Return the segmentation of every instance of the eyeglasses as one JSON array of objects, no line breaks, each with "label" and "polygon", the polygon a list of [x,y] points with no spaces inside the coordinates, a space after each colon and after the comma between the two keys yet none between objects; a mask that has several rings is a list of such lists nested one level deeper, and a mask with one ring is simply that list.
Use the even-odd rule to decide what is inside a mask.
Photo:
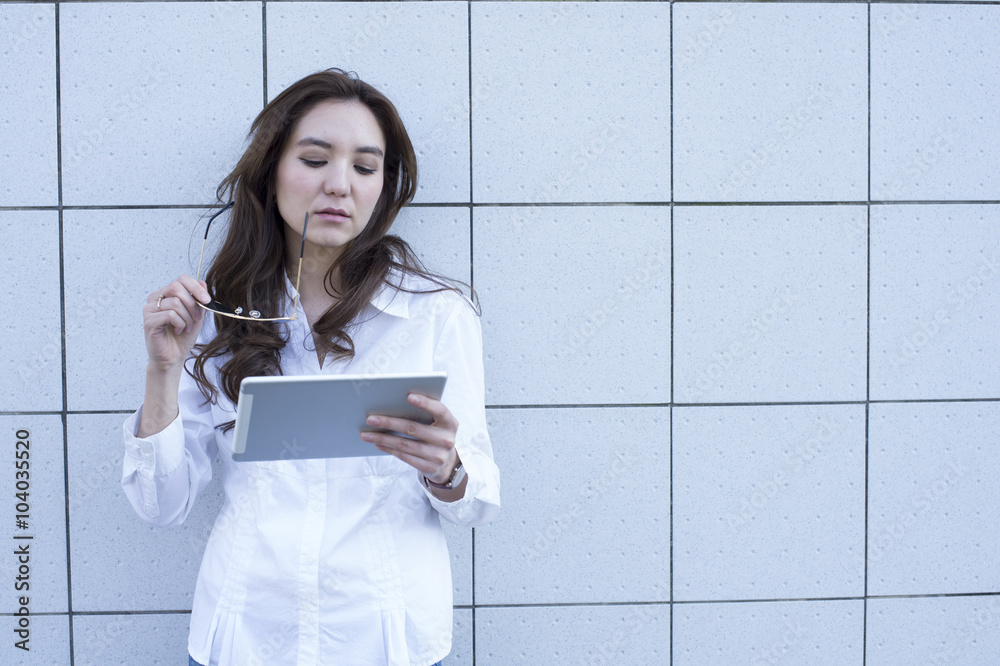
[{"label": "eyeglasses", "polygon": [[[307,211],[302,233],[302,241],[300,247],[300,253],[295,286],[294,304],[291,316],[279,317],[262,317],[260,312],[252,309],[244,315],[244,307],[232,307],[225,305],[214,299],[206,304],[196,301],[202,308],[224,316],[238,319],[254,321],[288,321],[296,319],[300,281],[306,231],[309,216]],[[205,248],[210,227],[214,219],[233,206],[235,202],[231,202],[209,218],[206,228],[198,267],[197,280],[201,282],[201,271]]]}]

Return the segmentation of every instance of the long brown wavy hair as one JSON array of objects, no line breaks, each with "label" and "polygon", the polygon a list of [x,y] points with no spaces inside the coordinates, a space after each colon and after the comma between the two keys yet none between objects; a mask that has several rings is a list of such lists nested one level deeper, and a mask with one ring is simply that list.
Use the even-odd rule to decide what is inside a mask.
[{"label": "long brown wavy hair", "polygon": [[[331,68],[308,76],[291,85],[267,104],[252,123],[248,136],[249,146],[231,173],[218,185],[218,202],[233,201],[228,234],[205,278],[210,294],[224,304],[244,304],[272,317],[284,312],[288,296],[285,287],[286,261],[284,222],[277,209],[276,188],[277,165],[288,140],[303,117],[320,101],[355,101],[364,104],[376,118],[386,141],[383,188],[369,222],[358,236],[347,244],[325,275],[324,287],[338,301],[317,320],[313,328],[318,353],[339,359],[354,357],[354,344],[349,330],[355,319],[393,272],[418,275],[438,286],[424,291],[460,290],[465,284],[427,271],[404,240],[387,233],[401,208],[414,198],[417,179],[416,157],[410,139],[395,107],[383,94],[351,73]],[[204,345],[199,345],[192,375],[207,401],[217,402],[219,388],[234,405],[244,377],[282,374],[280,360],[287,338],[282,336],[283,322],[255,322],[214,315],[217,335]],[[230,355],[220,366],[218,388],[207,379],[205,364],[209,359]],[[231,421],[218,427],[228,432],[235,423]],[[339,277],[341,291],[337,293],[335,277]]]}]

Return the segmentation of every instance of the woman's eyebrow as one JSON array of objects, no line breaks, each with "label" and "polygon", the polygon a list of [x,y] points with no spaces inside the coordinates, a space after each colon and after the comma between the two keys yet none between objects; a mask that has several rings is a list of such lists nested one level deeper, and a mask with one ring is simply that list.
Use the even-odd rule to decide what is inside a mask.
[{"label": "woman's eyebrow", "polygon": [[372,154],[379,157],[384,157],[384,153],[379,147],[375,146],[361,146],[354,152],[363,153],[367,153]]},{"label": "woman's eyebrow", "polygon": [[[326,149],[331,149],[334,147],[330,143],[321,139],[312,137],[305,137],[297,142],[295,146],[307,146],[311,145]],[[356,153],[366,153],[375,155],[379,157],[384,157],[383,151],[377,146],[361,146],[356,149]]]}]

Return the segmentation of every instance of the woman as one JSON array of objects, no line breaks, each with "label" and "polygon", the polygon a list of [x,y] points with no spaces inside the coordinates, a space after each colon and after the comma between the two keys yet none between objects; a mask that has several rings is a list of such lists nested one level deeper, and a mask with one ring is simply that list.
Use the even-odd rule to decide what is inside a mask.
[{"label": "woman", "polygon": [[[249,149],[217,190],[220,201],[232,200],[229,232],[204,282],[184,275],[151,294],[143,310],[148,362],[144,404],[126,423],[123,487],[138,515],[153,525],[181,524],[212,475],[212,461],[218,453],[225,500],[206,547],[194,596],[189,639],[189,663],[206,665],[303,664],[434,664],[450,652],[452,595],[449,559],[438,515],[466,527],[488,523],[499,507],[499,477],[486,431],[480,326],[473,306],[451,283],[424,271],[404,241],[386,234],[400,208],[412,199],[416,185],[415,155],[395,107],[374,88],[339,70],[327,70],[298,81],[270,102],[251,125]],[[252,375],[422,372],[442,370],[449,374],[442,400],[412,394],[409,401],[434,417],[431,425],[375,416],[372,425],[409,434],[413,439],[377,433],[358,435],[389,456],[238,464],[231,459],[233,422],[241,379]]]}]

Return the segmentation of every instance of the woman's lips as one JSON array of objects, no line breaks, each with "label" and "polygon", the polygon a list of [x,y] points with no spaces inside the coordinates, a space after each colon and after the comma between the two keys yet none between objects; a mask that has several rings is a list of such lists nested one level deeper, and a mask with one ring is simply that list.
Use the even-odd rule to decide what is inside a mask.
[{"label": "woman's lips", "polygon": [[315,213],[316,216],[321,219],[330,222],[335,222],[340,223],[348,221],[350,219],[346,212],[340,209],[324,209]]}]

